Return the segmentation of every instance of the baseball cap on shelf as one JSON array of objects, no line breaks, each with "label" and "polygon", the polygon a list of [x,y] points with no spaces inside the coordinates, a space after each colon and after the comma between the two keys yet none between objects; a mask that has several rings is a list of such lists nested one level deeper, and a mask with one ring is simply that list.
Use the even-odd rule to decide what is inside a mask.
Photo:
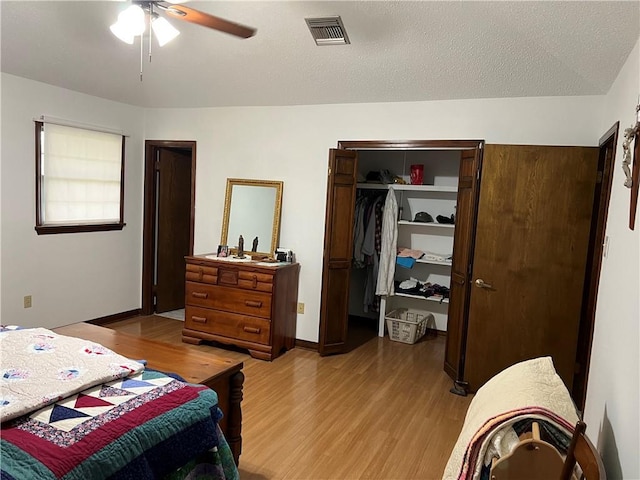
[{"label": "baseball cap on shelf", "polygon": [[414,222],[417,222],[430,223],[434,221],[432,216],[429,213],[425,212],[417,212],[414,218]]}]

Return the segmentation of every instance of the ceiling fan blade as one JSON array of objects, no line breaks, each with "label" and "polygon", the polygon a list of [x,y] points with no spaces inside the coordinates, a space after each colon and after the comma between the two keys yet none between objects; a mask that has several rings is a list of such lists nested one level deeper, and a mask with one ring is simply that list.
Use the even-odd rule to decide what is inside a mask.
[{"label": "ceiling fan blade", "polygon": [[182,5],[174,4],[164,6],[163,10],[174,17],[193,23],[244,38],[248,38],[256,34],[255,29],[232,22]]}]

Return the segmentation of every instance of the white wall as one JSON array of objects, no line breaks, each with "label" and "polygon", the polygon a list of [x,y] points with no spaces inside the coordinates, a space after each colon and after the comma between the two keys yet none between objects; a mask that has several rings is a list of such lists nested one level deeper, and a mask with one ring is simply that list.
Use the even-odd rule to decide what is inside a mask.
[{"label": "white wall", "polygon": [[604,112],[600,119],[600,131],[604,132],[616,122],[620,120],[620,126],[611,198],[606,231],[609,241],[608,253],[603,259],[596,314],[596,322],[588,384],[586,406],[584,419],[587,424],[587,433],[596,443],[603,456],[609,478],[640,479],[640,354],[640,218],[636,219],[635,231],[628,229],[630,200],[630,190],[623,186],[625,177],[621,167],[623,155],[622,144],[624,129],[632,126],[635,121],[635,110],[640,92],[640,47],[637,43],[625,66],[605,99]]},{"label": "white wall", "polygon": [[328,151],[340,140],[391,139],[485,139],[488,143],[596,145],[603,132],[599,116],[602,106],[602,97],[558,97],[526,99],[498,99],[380,104],[323,105],[317,106],[183,109],[155,109],[147,111],[146,130],[148,139],[197,140],[195,244],[194,251],[199,254],[215,251],[220,240],[226,179],[230,177],[280,180],[284,182],[280,245],[294,251],[301,266],[299,301],[305,302],[305,314],[298,315],[297,338],[310,341],[318,341]]},{"label": "white wall", "polygon": [[[1,194],[1,323],[54,327],[140,308],[141,303],[142,239],[143,111],[139,108],[104,100],[2,73],[1,152],[2,163]],[[126,141],[125,180],[125,226],[122,231],[45,235],[37,235],[35,231],[35,129],[33,120],[43,114],[83,123],[120,129],[130,136]],[[33,307],[28,309],[23,308],[24,295],[32,295]]]}]

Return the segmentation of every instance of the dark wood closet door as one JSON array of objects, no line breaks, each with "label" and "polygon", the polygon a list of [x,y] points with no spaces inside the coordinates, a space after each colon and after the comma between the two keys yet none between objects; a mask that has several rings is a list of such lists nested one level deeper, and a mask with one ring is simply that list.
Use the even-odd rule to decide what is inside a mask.
[{"label": "dark wood closet door", "polygon": [[474,230],[476,218],[477,196],[481,165],[481,152],[480,147],[472,150],[462,150],[461,155],[459,174],[453,256],[451,271],[450,298],[447,323],[447,338],[444,365],[444,369],[454,381],[462,381],[464,343],[466,339],[466,324],[468,300],[470,285],[470,271],[469,266],[472,260],[471,255],[473,250]]},{"label": "dark wood closet door", "polygon": [[157,226],[156,304],[155,311],[159,313],[184,308],[185,304],[185,286],[184,282],[185,268],[185,256],[190,254],[191,170],[191,153],[186,153],[180,150],[168,148],[159,148],[157,155]]},{"label": "dark wood closet door", "polygon": [[325,233],[320,318],[319,353],[323,355],[343,353],[347,338],[348,299],[349,295],[350,274],[353,246],[353,212],[355,207],[357,155],[355,151],[331,149],[329,155],[329,164],[325,226]]},{"label": "dark wood closet door", "polygon": [[598,167],[598,148],[509,145],[485,145],[475,241],[464,371],[470,391],[475,391],[491,377],[506,367],[523,360],[548,355],[552,356],[556,369],[570,391],[573,381],[595,187]]}]

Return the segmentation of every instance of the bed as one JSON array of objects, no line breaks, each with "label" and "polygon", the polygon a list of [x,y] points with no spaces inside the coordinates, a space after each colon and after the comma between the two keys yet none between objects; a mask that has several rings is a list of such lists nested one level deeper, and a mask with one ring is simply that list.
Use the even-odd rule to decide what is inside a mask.
[{"label": "bed", "polygon": [[513,472],[523,468],[526,473],[518,478],[559,478],[571,443],[575,426],[579,420],[575,406],[563,382],[556,372],[551,357],[542,357],[515,364],[496,375],[477,391],[468,409],[462,429],[449,458],[442,479],[473,480],[516,478]]},{"label": "bed", "polygon": [[143,363],[124,357],[98,343],[62,335],[43,328],[0,330],[0,418],[2,425],[0,440],[1,480],[34,478],[43,479],[97,479],[101,478],[124,479],[182,479],[203,477],[223,480],[238,479],[238,472],[231,450],[219,425],[222,416],[216,392],[203,385],[190,384],[177,376],[146,368]]}]

